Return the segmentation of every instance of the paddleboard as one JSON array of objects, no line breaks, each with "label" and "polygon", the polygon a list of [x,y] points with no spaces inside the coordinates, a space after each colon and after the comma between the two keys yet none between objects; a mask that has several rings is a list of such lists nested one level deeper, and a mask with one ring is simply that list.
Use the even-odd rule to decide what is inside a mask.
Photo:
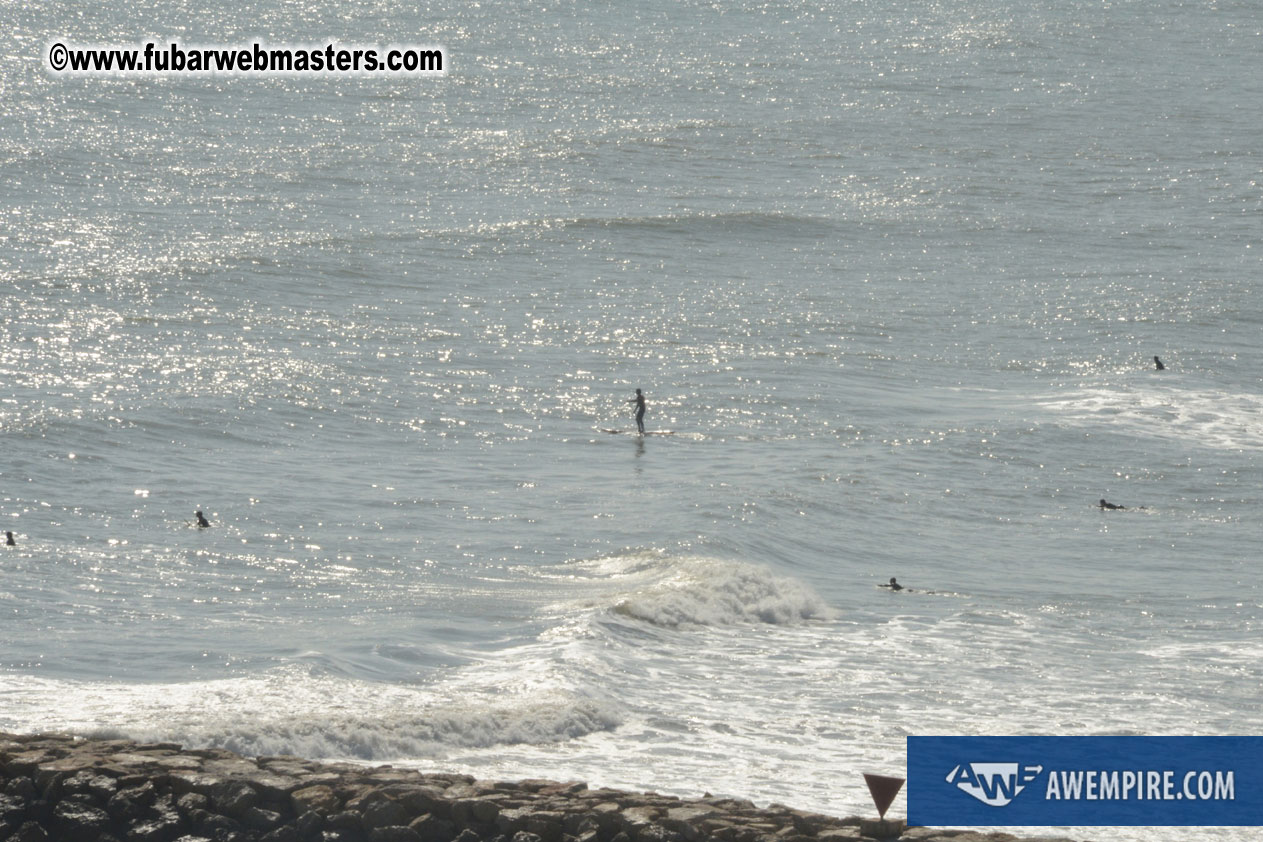
[{"label": "paddleboard", "polygon": [[642,434],[632,430],[622,430],[605,428],[601,428],[601,432],[612,434],[641,435],[650,436],[656,435],[661,436],[675,435],[676,431],[648,431]]}]

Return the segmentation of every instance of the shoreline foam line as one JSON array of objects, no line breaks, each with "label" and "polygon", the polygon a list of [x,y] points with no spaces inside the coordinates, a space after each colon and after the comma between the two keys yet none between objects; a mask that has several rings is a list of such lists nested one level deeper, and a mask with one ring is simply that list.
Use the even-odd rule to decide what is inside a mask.
[{"label": "shoreline foam line", "polygon": [[[760,809],[746,800],[710,797],[688,800],[652,794],[588,788],[586,784],[531,780],[513,783],[481,781],[467,775],[428,773],[391,767],[308,761],[294,757],[247,758],[223,749],[184,749],[177,744],[76,738],[71,735],[0,735],[0,839],[139,840],[217,842],[619,842],[850,842],[865,839],[866,819],[836,818],[775,805]],[[969,832],[910,827],[899,838],[921,842],[966,842]],[[986,842],[1011,842],[1019,837],[990,832]]]}]

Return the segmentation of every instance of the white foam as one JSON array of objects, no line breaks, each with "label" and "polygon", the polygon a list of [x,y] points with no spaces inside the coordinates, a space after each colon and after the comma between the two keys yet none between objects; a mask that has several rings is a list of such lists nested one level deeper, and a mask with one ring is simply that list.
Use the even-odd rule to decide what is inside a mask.
[{"label": "white foam", "polygon": [[[441,756],[450,750],[524,744],[549,745],[617,727],[622,718],[616,705],[562,688],[533,688],[500,694],[489,684],[462,696],[452,697],[443,690],[314,677],[287,668],[241,679],[147,685],[27,680],[21,689],[0,685],[0,695],[7,699],[0,727],[18,732],[56,730],[91,735],[171,740],[190,746],[221,746],[247,755],[288,754],[315,758],[375,761]],[[53,710],[45,703],[50,697],[62,700]]]},{"label": "white foam", "polygon": [[[745,623],[784,625],[810,620],[831,618],[834,612],[808,584],[756,564],[699,556],[678,556],[649,552],[634,552],[574,563],[567,568],[570,576],[582,576],[585,581],[583,600],[588,607],[602,607],[619,615],[663,627],[698,626],[720,626]],[[561,605],[559,613],[569,613],[574,604]]]},{"label": "white foam", "polygon": [[1041,405],[1078,424],[1097,427],[1106,422],[1111,425],[1124,425],[1143,435],[1198,443],[1204,446],[1223,450],[1263,449],[1263,425],[1257,421],[1263,414],[1263,395],[1214,389],[1188,389],[1172,384],[1108,384],[1078,390],[1069,394],[1046,397],[1038,401]]},{"label": "white foam", "polygon": [[830,611],[821,598],[802,582],[773,574],[765,568],[748,564],[701,559],[692,559],[681,563],[678,570],[666,579],[619,600],[613,608],[617,613],[662,626],[675,627],[687,625],[714,626],[754,622],[782,625],[830,616]]}]

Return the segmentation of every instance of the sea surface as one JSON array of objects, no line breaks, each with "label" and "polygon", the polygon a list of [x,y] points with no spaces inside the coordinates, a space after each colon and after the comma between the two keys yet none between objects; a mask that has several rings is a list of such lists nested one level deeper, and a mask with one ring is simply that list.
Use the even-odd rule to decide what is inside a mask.
[{"label": "sea surface", "polygon": [[[874,813],[860,773],[903,774],[906,735],[1218,735],[1263,733],[1263,298],[1263,7],[1252,0],[947,0],[406,3],[393,0],[35,4],[0,3],[0,519],[18,543],[0,552],[0,730],[112,735],[513,778],[548,777],[692,796],[708,792],[844,815]],[[134,44],[441,45],[445,76],[61,76],[44,67],[49,43]],[[1118,829],[1111,840],[1259,839],[1246,830]],[[646,437],[634,435],[634,389],[647,394]]]}]

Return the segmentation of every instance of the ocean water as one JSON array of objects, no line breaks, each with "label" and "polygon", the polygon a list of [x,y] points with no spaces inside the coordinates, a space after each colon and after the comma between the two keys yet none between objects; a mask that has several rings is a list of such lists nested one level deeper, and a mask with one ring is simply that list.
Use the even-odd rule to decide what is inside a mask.
[{"label": "ocean water", "polygon": [[[263,0],[246,8],[224,3],[0,4],[0,519],[18,540],[0,554],[0,729],[156,738],[243,751],[440,768],[496,778],[550,777],[694,796],[709,792],[839,814],[873,813],[860,773],[902,774],[907,734],[1260,734],[1263,598],[1258,573],[1263,495],[1263,306],[1256,291],[1263,264],[1263,16],[1255,2],[701,2],[429,4]],[[62,77],[43,68],[48,44],[249,43],[441,44],[449,69],[444,77]],[[1118,829],[1111,839],[1255,839],[1254,830]],[[634,436],[633,389],[647,394],[649,437]]]}]

